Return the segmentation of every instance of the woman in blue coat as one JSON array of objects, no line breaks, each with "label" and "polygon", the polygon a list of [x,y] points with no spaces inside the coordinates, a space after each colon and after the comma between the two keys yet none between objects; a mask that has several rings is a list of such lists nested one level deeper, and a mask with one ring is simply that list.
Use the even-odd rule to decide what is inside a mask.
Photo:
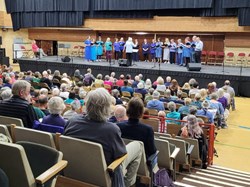
[{"label": "woman in blue coat", "polygon": [[93,62],[97,60],[97,47],[95,39],[92,39],[91,44],[91,59]]},{"label": "woman in blue coat", "polygon": [[103,54],[103,46],[104,42],[102,40],[100,35],[98,38],[98,41],[96,41],[97,47],[97,61],[101,61],[101,57]]},{"label": "woman in blue coat", "polygon": [[88,37],[85,41],[84,43],[85,45],[85,59],[88,61],[90,61],[91,57],[91,40],[89,35]]},{"label": "woman in blue coat", "polygon": [[157,61],[159,63],[163,62],[162,61],[162,45],[163,45],[159,37],[156,44],[156,52],[155,50],[156,54],[155,52]]},{"label": "woman in blue coat", "polygon": [[186,42],[182,45],[183,49],[182,54],[183,58],[183,62],[184,66],[185,66],[189,65],[187,64],[190,63],[191,53],[191,43],[188,36],[187,38],[186,36],[185,41]]},{"label": "woman in blue coat", "polygon": [[154,39],[152,39],[152,43],[150,45],[150,54],[152,62],[155,62],[156,54],[156,43]]}]

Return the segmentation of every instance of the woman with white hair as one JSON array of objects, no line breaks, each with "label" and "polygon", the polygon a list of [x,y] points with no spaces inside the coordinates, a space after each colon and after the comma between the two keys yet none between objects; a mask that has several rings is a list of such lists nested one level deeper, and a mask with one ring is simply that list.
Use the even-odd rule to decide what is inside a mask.
[{"label": "woman with white hair", "polygon": [[152,88],[152,83],[150,79],[147,79],[145,82],[145,89],[148,90],[151,88]]},{"label": "woman with white hair", "polygon": [[139,44],[138,43],[137,41],[134,45],[132,38],[130,37],[128,37],[128,39],[125,44],[124,47],[123,51],[126,51],[127,65],[130,66],[132,65],[132,61],[133,47],[135,47]]},{"label": "woman with white hair", "polygon": [[64,127],[66,123],[62,116],[61,115],[65,109],[66,108],[64,102],[62,98],[55,96],[57,97],[52,97],[48,102],[48,107],[50,114],[50,115],[44,117],[42,121],[42,123],[51,125]]},{"label": "woman with white hair", "polygon": [[79,114],[76,112],[80,109],[81,105],[79,100],[75,99],[72,103],[71,101],[70,107],[71,105],[71,109],[67,111],[63,114],[63,118],[65,119],[69,119],[75,115]]},{"label": "woman with white hair", "polygon": [[137,86],[138,87],[134,89],[136,90],[133,92],[142,94],[144,100],[146,94],[148,93],[146,89],[144,89],[144,85],[143,82],[139,82]]},{"label": "woman with white hair", "polygon": [[190,114],[187,118],[187,125],[183,127],[179,133],[178,132],[178,136],[181,136],[185,138],[189,138],[196,139],[198,140],[199,148],[199,154],[202,161],[202,168],[205,169],[207,168],[207,153],[208,149],[207,145],[207,141],[202,128],[200,126],[196,117],[197,116],[191,115]]},{"label": "woman with white hair", "polygon": [[174,120],[167,120],[167,123],[174,123],[180,125],[180,122],[176,122],[175,120],[180,120],[181,118],[181,114],[178,112],[176,112],[176,105],[175,103],[171,101],[172,102],[169,102],[167,106],[169,111],[170,111],[166,116],[167,118],[176,119]]},{"label": "woman with white hair", "polygon": [[160,76],[158,77],[156,83],[157,81],[157,85],[156,90],[161,92],[165,92],[166,91],[166,87],[164,83],[164,79]]},{"label": "woman with white hair", "polygon": [[218,96],[218,103],[219,101],[222,105],[224,109],[225,110],[228,105],[228,102],[226,97],[224,97],[224,89],[220,88],[219,88],[217,92]]}]

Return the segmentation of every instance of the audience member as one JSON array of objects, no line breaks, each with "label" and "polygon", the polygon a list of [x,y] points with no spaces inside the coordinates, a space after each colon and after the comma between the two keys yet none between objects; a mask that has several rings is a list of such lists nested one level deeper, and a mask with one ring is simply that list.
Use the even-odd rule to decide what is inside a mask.
[{"label": "audience member", "polygon": [[194,99],[194,101],[190,104],[193,106],[197,107],[197,109],[201,109],[202,108],[201,95],[200,93],[196,93]]},{"label": "audience member", "polygon": [[39,106],[38,106],[41,110],[46,116],[50,114],[49,110],[47,109],[48,105],[48,97],[46,95],[42,94],[40,96],[39,94],[38,101]]},{"label": "audience member", "polygon": [[157,85],[156,90],[161,92],[165,92],[166,91],[166,87],[164,83],[164,79],[162,77],[158,77],[157,80]]},{"label": "audience member", "polygon": [[6,87],[7,88],[2,91],[1,92],[1,98],[2,100],[6,100],[10,99],[13,95],[12,94],[12,90],[10,88]]},{"label": "audience member", "polygon": [[135,93],[139,93],[142,94],[143,99],[142,97],[143,101],[144,99],[146,94],[148,93],[146,89],[144,89],[144,85],[143,82],[141,82],[137,84],[137,88],[135,88]]},{"label": "audience member", "polygon": [[174,121],[176,120],[180,120],[181,118],[181,116],[179,112],[176,112],[176,105],[175,103],[171,101],[172,102],[169,102],[167,106],[169,111],[170,111],[166,116],[166,117],[171,119],[175,119],[175,120],[167,120],[167,123],[171,123],[180,124],[180,122]]},{"label": "audience member", "polygon": [[51,125],[64,127],[66,123],[66,122],[62,117],[61,115],[65,109],[65,105],[62,99],[63,98],[57,97],[52,97],[48,102],[48,108],[50,113],[49,115],[44,117],[42,121],[42,123]]},{"label": "audience member", "polygon": [[67,90],[67,84],[63,83],[62,85],[61,83],[60,92],[59,96],[63,98],[64,100],[68,98],[69,96],[69,92]]},{"label": "audience member", "polygon": [[116,85],[120,87],[124,86],[124,78],[125,78],[123,74],[121,74],[119,79],[116,83]]},{"label": "audience member", "polygon": [[101,144],[103,149],[105,158],[107,165],[111,164],[114,160],[119,158],[128,152],[128,156],[122,165],[124,172],[127,168],[127,173],[124,178],[126,187],[135,184],[137,171],[139,167],[140,159],[141,161],[142,149],[140,142],[133,142],[125,146],[123,141],[121,137],[121,132],[118,126],[114,124],[106,121],[110,115],[111,98],[108,92],[103,88],[99,88],[90,92],[89,92],[86,98],[86,116],[78,115],[68,120],[65,130],[64,135],[72,137],[95,142]]},{"label": "audience member", "polygon": [[176,96],[177,94],[177,92],[180,88],[178,83],[177,80],[173,79],[171,82],[171,86],[170,84],[169,88],[171,92],[171,95]]},{"label": "audience member", "polygon": [[123,102],[120,98],[119,96],[120,94],[118,90],[117,89],[113,89],[115,90],[112,90],[111,94],[116,100],[116,105],[124,104],[123,103]]},{"label": "audience member", "polygon": [[167,75],[165,84],[166,88],[170,88],[169,87],[171,84],[171,78],[172,77],[168,76]]},{"label": "audience member", "polygon": [[17,80],[13,85],[12,89],[12,93],[13,95],[10,99],[2,101],[0,104],[0,114],[4,116],[12,117],[21,119],[25,127],[27,127],[32,128],[34,120],[38,119],[33,108],[30,104],[29,102],[31,98],[30,93],[30,89],[31,85],[27,81],[21,80]]},{"label": "audience member", "polygon": [[190,105],[192,101],[190,98],[186,98],[185,97],[184,102],[185,105],[180,107],[178,110],[179,113],[182,114],[188,114],[189,112]]},{"label": "audience member", "polygon": [[153,100],[150,100],[147,104],[147,108],[150,109],[155,109],[159,111],[164,110],[165,110],[163,102],[159,101],[160,93],[158,91],[154,91],[152,96],[153,98]]},{"label": "audience member", "polygon": [[210,123],[214,123],[214,118],[213,114],[209,111],[208,110],[209,106],[210,107],[209,101],[206,100],[202,102],[202,109],[198,110],[196,114],[196,115],[203,116],[207,117],[209,122]]},{"label": "audience member", "polygon": [[43,76],[40,81],[41,83],[45,83],[50,87],[48,88],[52,88],[52,84],[51,80],[49,80],[48,76],[49,78],[49,76],[47,71],[43,71],[42,76]]},{"label": "audience member", "polygon": [[128,80],[124,80],[124,84],[123,82],[124,86],[121,87],[121,92],[125,92],[123,91],[128,92],[131,94],[132,97],[134,92],[133,88],[128,85]]},{"label": "audience member", "polygon": [[114,115],[118,123],[127,121],[128,119],[126,112],[126,108],[125,107],[121,105],[117,105],[114,111]]},{"label": "audience member", "polygon": [[236,107],[235,106],[235,101],[234,96],[235,98],[235,92],[233,87],[231,87],[230,82],[229,80],[226,80],[223,89],[224,87],[225,92],[229,93],[230,94],[231,102],[232,110],[234,111]]},{"label": "audience member", "polygon": [[195,94],[200,92],[199,87],[199,86],[198,82],[193,82],[192,85],[192,87],[189,92],[189,96],[194,95],[195,95]]},{"label": "audience member", "polygon": [[70,103],[71,109],[66,111],[63,115],[63,118],[66,119],[71,119],[69,118],[73,117],[78,114],[77,112],[80,108],[81,106],[80,101],[76,99],[75,101],[74,99],[74,101]]},{"label": "audience member", "polygon": [[190,83],[186,83],[182,86],[181,90],[183,90],[181,91],[187,93],[188,96],[189,94],[189,92],[191,88],[189,84]]}]

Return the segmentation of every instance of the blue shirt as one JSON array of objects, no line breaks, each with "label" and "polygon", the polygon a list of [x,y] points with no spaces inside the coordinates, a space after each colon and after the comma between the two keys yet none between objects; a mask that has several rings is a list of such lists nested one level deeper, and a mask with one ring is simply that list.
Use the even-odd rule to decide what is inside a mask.
[{"label": "blue shirt", "polygon": [[200,109],[202,110],[198,110],[196,114],[196,115],[200,116],[198,115],[203,116],[204,116],[208,118],[209,119],[209,123],[214,123],[214,121],[213,114],[205,109]]},{"label": "blue shirt", "polygon": [[150,46],[150,52],[151,54],[155,54],[156,48],[156,43],[152,43]]},{"label": "blue shirt", "polygon": [[[179,112],[173,111],[175,112],[171,112],[166,115],[167,119],[168,118],[179,120],[180,120],[181,114]],[[174,121],[175,120],[166,120],[167,123],[174,123],[179,125],[182,123],[178,122]]]},{"label": "blue shirt", "polygon": [[105,43],[105,47],[106,51],[112,51],[112,42],[110,41],[106,42]]},{"label": "blue shirt", "polygon": [[124,86],[121,87],[121,92],[126,91],[126,92],[130,92],[131,96],[132,96],[134,91],[132,87]]},{"label": "blue shirt", "polygon": [[178,112],[182,114],[188,114],[189,112],[189,106],[183,106],[179,108]]},{"label": "blue shirt", "polygon": [[155,109],[159,111],[165,111],[165,108],[163,102],[162,102],[158,100],[152,100],[147,103],[147,108],[150,109]]},{"label": "blue shirt", "polygon": [[149,51],[150,45],[149,43],[143,43],[142,45],[142,49],[145,49],[141,51],[144,53],[142,54],[146,54],[149,53],[150,49]]},{"label": "blue shirt", "polygon": [[132,42],[131,41],[127,41],[124,46],[125,49],[126,47],[126,53],[132,53],[133,51],[133,47],[137,46]]},{"label": "blue shirt", "polygon": [[64,127],[66,124],[66,122],[60,115],[56,114],[51,114],[49,115],[44,117],[42,121],[42,123],[56,126],[60,126]]},{"label": "blue shirt", "polygon": [[120,52],[121,51],[120,48],[120,43],[118,42],[114,42],[114,49],[116,52]]},{"label": "blue shirt", "polygon": [[125,43],[124,41],[119,41],[120,47],[120,51],[123,51]]},{"label": "blue shirt", "polygon": [[170,52],[176,52],[176,43],[174,42],[170,44],[171,48],[170,46]]}]

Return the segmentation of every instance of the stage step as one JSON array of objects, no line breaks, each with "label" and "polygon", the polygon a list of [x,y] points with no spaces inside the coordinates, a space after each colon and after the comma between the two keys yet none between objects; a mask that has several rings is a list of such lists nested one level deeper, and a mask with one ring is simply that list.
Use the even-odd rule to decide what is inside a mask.
[{"label": "stage step", "polygon": [[176,187],[243,187],[250,186],[250,173],[236,170],[219,166],[213,165],[215,166],[211,166],[206,169],[200,169],[192,168],[192,172],[190,174],[188,173],[178,173],[177,175],[177,179],[175,183]]}]

